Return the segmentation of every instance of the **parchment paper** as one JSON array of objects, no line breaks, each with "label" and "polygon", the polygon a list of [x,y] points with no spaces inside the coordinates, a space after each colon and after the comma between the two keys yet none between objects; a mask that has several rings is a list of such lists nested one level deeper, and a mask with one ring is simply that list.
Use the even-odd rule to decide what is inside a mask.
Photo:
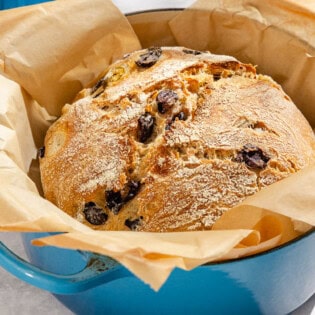
[{"label": "parchment paper", "polygon": [[181,45],[197,49],[207,49],[214,53],[231,54],[242,61],[257,64],[260,72],[272,75],[284,88],[314,127],[315,123],[315,91],[313,87],[315,76],[315,31],[314,4],[301,6],[292,1],[197,1],[192,8],[176,13],[148,13],[126,18],[110,1],[64,0],[40,5],[0,12],[0,96],[0,231],[70,232],[33,241],[38,245],[49,245],[90,251],[111,256],[123,264],[154,289],[158,290],[175,267],[188,270],[207,262],[234,258],[259,252],[284,243],[304,233],[315,225],[315,193],[312,186],[315,181],[315,164],[283,180],[264,189],[225,214],[215,225],[213,231],[170,233],[101,232],[92,230],[73,219],[42,197],[36,151],[42,144],[47,129],[64,104],[71,101],[81,89],[99,76],[108,64],[130,51],[153,45]]}]

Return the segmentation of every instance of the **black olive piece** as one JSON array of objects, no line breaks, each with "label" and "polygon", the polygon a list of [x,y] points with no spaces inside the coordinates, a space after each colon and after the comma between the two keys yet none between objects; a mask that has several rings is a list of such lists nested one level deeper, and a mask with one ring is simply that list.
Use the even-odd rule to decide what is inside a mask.
[{"label": "black olive piece", "polygon": [[174,122],[170,120],[169,122],[168,120],[165,126],[165,130],[170,130],[171,128],[172,122]]},{"label": "black olive piece", "polygon": [[182,111],[180,112],[174,116],[173,116],[171,120],[167,120],[165,127],[165,130],[170,130],[171,127],[173,123],[176,119],[177,118],[179,120],[186,120],[187,118],[186,114]]},{"label": "black olive piece", "polygon": [[220,80],[221,78],[221,73],[214,73],[213,76],[213,80],[216,81]]},{"label": "black olive piece", "polygon": [[197,50],[185,49],[183,49],[183,52],[187,54],[198,55],[202,54],[202,52]]},{"label": "black olive piece", "polygon": [[150,113],[147,112],[141,116],[140,117],[138,120],[138,140],[143,143],[148,139],[149,139],[153,132],[154,127],[155,119]]},{"label": "black olive piece", "polygon": [[175,119],[178,118],[180,120],[185,120],[187,119],[186,114],[182,111],[180,112],[173,117],[173,121],[177,120]]},{"label": "black olive piece", "polygon": [[133,231],[135,231],[140,224],[143,218],[142,216],[133,220],[129,219],[126,219],[125,221],[125,225],[130,229]]},{"label": "black olive piece", "polygon": [[92,93],[93,93],[98,89],[105,84],[105,79],[103,78],[101,79],[96,83],[92,89]]},{"label": "black olive piece", "polygon": [[39,158],[43,158],[45,154],[45,146],[42,147],[38,149],[38,153],[37,153]]},{"label": "black olive piece", "polygon": [[270,159],[261,149],[253,145],[249,144],[246,144],[241,151],[237,153],[236,161],[241,162],[245,162],[245,163],[249,168],[260,169],[264,169]]},{"label": "black olive piece", "polygon": [[100,91],[100,92],[94,95],[93,98],[97,98],[99,96],[104,92],[102,91]]},{"label": "black olive piece", "polygon": [[[91,91],[91,94],[95,93],[100,87],[101,87],[105,88],[107,83],[105,79],[103,78],[99,80],[94,86]],[[94,98],[100,95],[103,92],[98,93],[98,94],[94,96]]]},{"label": "black olive piece", "polygon": [[128,192],[128,193],[124,199],[124,202],[127,202],[134,198],[136,196],[140,189],[141,185],[140,181],[130,181],[128,184],[129,191]]},{"label": "black olive piece", "polygon": [[93,202],[89,202],[85,204],[83,212],[85,216],[85,219],[90,223],[94,225],[102,225],[107,221],[108,217],[108,216],[104,211],[103,209],[99,207]]},{"label": "black olive piece", "polygon": [[140,67],[147,68],[153,66],[158,60],[162,54],[162,49],[158,47],[151,47],[153,48],[149,48],[146,53],[140,55],[139,59],[135,61],[136,65]]},{"label": "black olive piece", "polygon": [[106,204],[107,206],[115,215],[119,213],[120,210],[124,204],[124,202],[121,195],[121,192],[119,191],[116,192],[112,190],[105,192]]},{"label": "black olive piece", "polygon": [[167,89],[160,91],[157,96],[156,99],[158,107],[158,111],[163,114],[167,111],[172,107],[173,107],[178,99],[178,97],[177,93],[171,90]]}]

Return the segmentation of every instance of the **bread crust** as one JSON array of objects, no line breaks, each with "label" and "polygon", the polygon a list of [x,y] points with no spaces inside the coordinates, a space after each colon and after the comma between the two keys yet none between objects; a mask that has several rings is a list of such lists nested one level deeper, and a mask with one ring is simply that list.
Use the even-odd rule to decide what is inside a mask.
[{"label": "bread crust", "polygon": [[308,165],[314,157],[314,133],[305,118],[277,83],[267,76],[257,75],[255,67],[240,62],[232,57],[194,51],[181,47],[162,47],[134,52],[110,66],[97,83],[79,93],[74,103],[65,105],[61,117],[49,128],[45,140],[45,154],[40,159],[41,178],[45,197],[73,217],[95,229],[106,230],[130,230],[164,232],[171,231],[208,230],[223,213],[260,189],[284,178]]}]

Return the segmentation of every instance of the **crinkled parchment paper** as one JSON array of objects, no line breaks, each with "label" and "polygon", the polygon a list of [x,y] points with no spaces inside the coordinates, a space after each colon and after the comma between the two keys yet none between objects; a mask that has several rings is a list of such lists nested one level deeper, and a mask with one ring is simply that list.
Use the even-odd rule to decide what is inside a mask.
[{"label": "crinkled parchment paper", "polygon": [[69,232],[36,240],[36,245],[50,245],[91,251],[113,257],[157,291],[175,267],[188,270],[207,262],[239,257],[259,252],[284,243],[300,235],[315,225],[315,164],[263,190],[228,212],[216,223],[212,231],[171,233],[104,232],[94,231],[71,218],[42,197],[36,151],[42,144],[47,129],[65,103],[70,102],[81,89],[99,76],[108,64],[130,51],[152,45],[181,45],[197,49],[207,49],[214,53],[230,54],[244,62],[250,62],[258,66],[258,71],[273,76],[293,99],[313,126],[315,125],[315,90],[313,86],[315,75],[315,3],[308,1],[302,6],[293,1],[213,1],[199,0],[190,8],[183,11],[144,13],[126,18],[109,0],[62,0],[55,2],[0,12],[0,140],[0,231]]}]

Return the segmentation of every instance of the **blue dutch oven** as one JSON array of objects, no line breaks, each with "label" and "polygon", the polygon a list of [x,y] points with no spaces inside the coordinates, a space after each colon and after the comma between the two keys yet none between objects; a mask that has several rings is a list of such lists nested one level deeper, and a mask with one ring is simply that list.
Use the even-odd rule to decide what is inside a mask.
[{"label": "blue dutch oven", "polygon": [[42,2],[48,2],[49,0],[44,1],[32,0],[0,0],[0,8],[1,10],[14,8],[16,7],[35,4]]},{"label": "blue dutch oven", "polygon": [[315,232],[314,230],[287,244],[264,253],[241,259],[203,265],[188,272],[176,268],[167,281],[158,292],[154,292],[150,287],[137,278],[124,267],[108,257],[90,253],[50,247],[41,248],[30,245],[30,241],[34,238],[42,237],[50,234],[24,233],[22,237],[30,263],[19,258],[2,244],[0,244],[0,265],[15,276],[35,286],[53,293],[65,305],[77,314],[211,314],[215,315],[230,314],[287,314],[297,308],[310,298],[315,293]]},{"label": "blue dutch oven", "polygon": [[[310,298],[315,292],[315,229],[287,244],[257,255],[241,259],[203,265],[188,272],[176,268],[160,290],[155,292],[121,265],[108,257],[85,252],[50,247],[40,248],[31,245],[31,240],[52,234],[44,233],[23,233],[22,238],[29,262],[25,261],[10,251],[4,244],[0,243],[0,265],[15,276],[37,287],[51,292],[66,306],[77,314],[214,314],[260,314],[283,315],[293,311]],[[156,1],[149,3],[134,2],[124,3],[124,12],[131,12],[133,7],[140,11],[154,8],[158,9],[171,7],[176,9],[185,7],[194,1],[190,0],[173,3],[166,1]],[[18,6],[37,3],[42,1],[0,1],[0,9],[6,9]]]}]

